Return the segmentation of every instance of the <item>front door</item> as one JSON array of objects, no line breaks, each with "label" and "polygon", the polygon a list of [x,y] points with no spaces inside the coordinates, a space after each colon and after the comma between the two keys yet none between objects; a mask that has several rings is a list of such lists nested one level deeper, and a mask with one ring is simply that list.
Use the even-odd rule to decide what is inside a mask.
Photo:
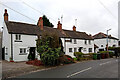
[{"label": "front door", "polygon": [[83,47],[79,47],[78,51],[81,52],[81,51]]},{"label": "front door", "polygon": [[5,48],[6,47],[2,48],[2,60],[5,60]]},{"label": "front door", "polygon": [[30,47],[30,53],[32,57],[32,60],[35,60],[35,47]]}]

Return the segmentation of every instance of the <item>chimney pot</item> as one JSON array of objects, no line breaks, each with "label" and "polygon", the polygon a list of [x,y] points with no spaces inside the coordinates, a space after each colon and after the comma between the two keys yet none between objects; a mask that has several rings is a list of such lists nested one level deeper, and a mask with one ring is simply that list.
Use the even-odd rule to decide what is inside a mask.
[{"label": "chimney pot", "polygon": [[74,25],[73,27],[73,31],[76,31],[76,27]]},{"label": "chimney pot", "polygon": [[8,16],[7,9],[5,9],[4,17],[4,21],[8,21]]},{"label": "chimney pot", "polygon": [[57,28],[57,29],[62,30],[62,23],[61,25],[60,21],[58,21]]},{"label": "chimney pot", "polygon": [[42,17],[40,17],[37,24],[40,28],[42,31],[43,29],[43,21]]}]

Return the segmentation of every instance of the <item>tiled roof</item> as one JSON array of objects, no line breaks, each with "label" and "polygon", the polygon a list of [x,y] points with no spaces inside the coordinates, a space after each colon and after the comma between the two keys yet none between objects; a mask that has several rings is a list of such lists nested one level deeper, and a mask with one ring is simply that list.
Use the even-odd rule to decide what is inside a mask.
[{"label": "tiled roof", "polygon": [[[98,39],[107,38],[107,34],[105,34],[101,32],[93,36],[94,39]],[[113,37],[110,35],[109,34],[108,38],[113,39],[119,40],[117,38]]]},{"label": "tiled roof", "polygon": [[41,30],[40,32],[39,26],[38,28],[36,25],[29,24],[18,22],[9,21],[5,21],[7,28],[9,33],[20,34],[24,34],[35,35],[40,34]]},{"label": "tiled roof", "polygon": [[53,33],[55,32],[58,33],[59,37],[67,37],[72,38],[85,39],[89,39],[93,40],[93,38],[84,32],[73,31],[67,30],[61,29],[63,30],[58,30],[57,28],[47,27],[45,25],[43,30],[39,30],[41,29],[36,25],[24,23],[19,22],[7,21],[5,22],[9,33],[17,34],[21,34],[36,35],[41,35],[43,31],[44,32],[48,32]]}]

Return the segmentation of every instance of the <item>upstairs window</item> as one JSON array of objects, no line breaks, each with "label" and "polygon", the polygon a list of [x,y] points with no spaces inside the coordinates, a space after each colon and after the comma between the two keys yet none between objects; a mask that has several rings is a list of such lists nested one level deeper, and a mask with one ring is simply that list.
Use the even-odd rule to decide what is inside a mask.
[{"label": "upstairs window", "polygon": [[87,40],[85,40],[85,44],[87,45]]},{"label": "upstairs window", "polygon": [[91,40],[89,40],[89,44],[91,45]]},{"label": "upstairs window", "polygon": [[77,44],[77,42],[75,38],[74,40],[74,44]]},{"label": "upstairs window", "polygon": [[15,35],[15,39],[19,41],[20,39],[21,41],[21,35],[17,34]]}]

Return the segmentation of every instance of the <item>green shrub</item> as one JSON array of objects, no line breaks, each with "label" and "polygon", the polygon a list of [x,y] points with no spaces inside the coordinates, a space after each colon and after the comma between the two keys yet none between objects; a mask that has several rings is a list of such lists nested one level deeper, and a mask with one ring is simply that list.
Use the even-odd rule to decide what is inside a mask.
[{"label": "green shrub", "polygon": [[67,55],[63,55],[59,56],[59,59],[58,59],[60,63],[65,64],[75,63],[74,62],[74,60],[71,56]]},{"label": "green shrub", "polygon": [[77,59],[79,61],[83,54],[82,52],[74,52],[74,55]]},{"label": "green shrub", "polygon": [[49,49],[41,55],[41,61],[42,61],[44,65],[49,66],[53,66],[59,64],[58,60],[59,56],[59,53],[58,53],[51,48],[47,48]]},{"label": "green shrub", "polygon": [[75,62],[76,60],[77,62],[77,58],[73,58]]},{"label": "green shrub", "polygon": [[110,52],[108,51],[101,51],[98,53],[105,53],[105,54]]},{"label": "green shrub", "polygon": [[28,59],[29,61],[32,60],[32,56],[29,52]]},{"label": "green shrub", "polygon": [[111,51],[109,51],[109,54],[110,58],[113,58],[114,53]]}]

